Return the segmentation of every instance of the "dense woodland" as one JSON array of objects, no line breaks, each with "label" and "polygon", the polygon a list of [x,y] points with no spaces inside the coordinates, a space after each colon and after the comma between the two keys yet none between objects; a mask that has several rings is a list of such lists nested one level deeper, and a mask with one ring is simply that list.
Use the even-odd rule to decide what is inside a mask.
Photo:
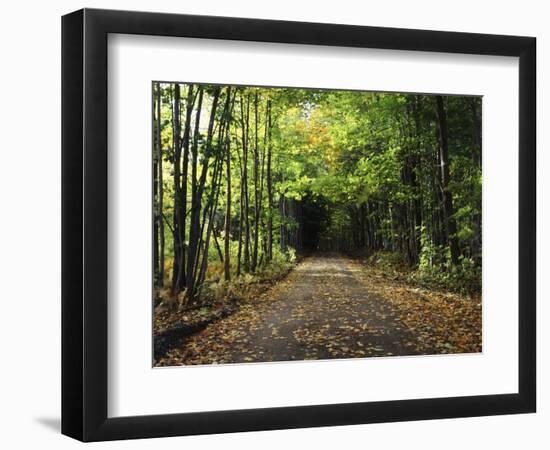
[{"label": "dense woodland", "polygon": [[481,281],[481,98],[473,97],[251,87],[174,83],[153,83],[154,282],[156,289],[179,299],[183,308],[201,303],[208,283],[229,283],[271,270],[273,274],[297,255],[320,252],[374,255],[377,262],[391,261],[410,273],[469,290],[479,290]]}]

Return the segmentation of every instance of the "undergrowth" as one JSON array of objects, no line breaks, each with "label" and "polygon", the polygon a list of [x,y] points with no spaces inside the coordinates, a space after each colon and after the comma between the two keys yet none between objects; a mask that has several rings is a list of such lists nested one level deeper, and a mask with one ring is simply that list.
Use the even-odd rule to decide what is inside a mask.
[{"label": "undergrowth", "polygon": [[[206,274],[206,278],[201,290],[201,295],[199,299],[188,305],[188,309],[195,309],[205,314],[215,306],[231,301],[240,301],[251,300],[268,287],[285,276],[296,264],[297,258],[295,250],[290,247],[284,252],[278,247],[273,246],[272,259],[269,263],[261,258],[255,271],[246,272],[243,264],[241,262],[240,275],[237,274],[237,256],[238,248],[237,243],[233,242],[230,248],[231,268],[231,280],[224,280],[224,265],[219,256],[217,250],[213,249],[209,252],[209,261]],[[164,287],[155,291],[155,306],[159,306],[163,309],[170,310],[178,309],[184,302],[185,291],[175,296],[171,292],[169,287],[173,265],[173,258],[167,258],[165,262],[165,274]]]},{"label": "undergrowth", "polygon": [[452,292],[471,297],[480,295],[481,291],[481,268],[476,266],[471,258],[461,257],[459,266],[451,267],[448,263],[441,268],[430,264],[429,259],[425,255],[421,255],[420,264],[415,269],[408,266],[402,255],[397,252],[386,252],[380,251],[372,254],[366,259],[367,263],[387,276],[403,281],[421,286],[427,288],[435,289]]}]

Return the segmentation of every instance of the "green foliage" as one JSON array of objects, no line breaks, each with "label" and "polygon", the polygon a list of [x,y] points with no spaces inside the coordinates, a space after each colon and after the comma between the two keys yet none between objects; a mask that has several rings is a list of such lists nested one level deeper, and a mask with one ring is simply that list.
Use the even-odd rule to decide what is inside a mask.
[{"label": "green foliage", "polygon": [[[197,169],[193,180],[190,167],[184,175],[187,198],[183,249],[189,249],[191,194],[191,187],[198,182],[205,163],[206,173],[201,201],[198,253],[206,252],[207,270],[204,285],[217,294],[231,291],[224,280],[224,265],[220,258],[228,229],[231,285],[243,287],[269,276],[277,276],[295,262],[296,255],[306,250],[355,251],[375,252],[378,266],[399,269],[424,282],[470,292],[478,290],[481,282],[481,102],[479,98],[454,96],[441,98],[446,116],[448,185],[443,187],[441,126],[435,97],[431,95],[226,86],[194,85],[195,93],[200,89],[203,94],[202,110],[197,114],[197,101],[189,84],[180,84],[180,146],[183,141],[186,119],[188,128],[187,158],[194,147],[197,151]],[[176,168],[183,172],[183,161],[176,162],[175,89],[174,83],[160,83],[160,119],[155,118],[154,131],[160,130],[160,144],[162,152],[164,252],[169,277],[176,251],[175,229],[177,224],[178,194],[174,181]],[[257,242],[257,267],[244,269],[245,222],[249,228],[250,254]],[[272,224],[272,261],[267,262],[268,222]],[[457,244],[459,259],[451,256],[452,242]],[[186,118],[187,99],[192,100],[191,117]],[[247,194],[248,209],[243,210],[244,187]],[[210,116],[214,120],[211,137],[208,130]],[[451,198],[452,208],[448,211],[444,199]],[[158,195],[154,200],[155,212],[160,204]],[[268,153],[271,162],[269,175],[267,171]],[[268,182],[272,187],[272,196],[268,192]],[[152,155],[158,160],[158,148]],[[213,232],[207,239],[209,226]]]},{"label": "green foliage", "polygon": [[472,258],[461,257],[459,266],[450,268],[443,271],[437,268],[431,267],[424,268],[418,271],[411,273],[410,279],[420,283],[429,287],[434,287],[439,289],[451,291],[470,296],[481,293],[481,268],[477,266]]},{"label": "green foliage", "polygon": [[[235,263],[233,266],[231,281],[225,281],[223,277],[223,265],[220,261],[217,251],[210,249],[207,277],[205,281],[205,302],[223,298],[227,298],[238,300],[248,297],[250,292],[256,286],[275,281],[285,275],[296,264],[297,258],[295,249],[289,246],[285,252],[278,247],[274,247],[273,252],[273,257],[270,263],[263,263],[255,273],[242,273],[241,276],[237,276]],[[230,256],[233,261],[236,261],[238,249],[238,242],[232,240]]]},{"label": "green foliage", "polygon": [[412,270],[408,267],[402,254],[398,252],[377,252],[369,257],[368,262],[387,276],[409,283],[419,285],[427,288],[447,291],[469,296],[478,295],[481,291],[481,270],[471,258],[462,257],[458,267],[434,265],[429,262],[435,260],[444,253],[448,253],[448,248],[431,248],[431,256],[427,250],[422,255],[420,266],[416,270]]},{"label": "green foliage", "polygon": [[370,257],[370,262],[377,266],[379,268],[383,270],[390,271],[403,271],[406,267],[406,263],[404,259],[402,254],[398,252],[385,252],[381,251],[374,254]]}]

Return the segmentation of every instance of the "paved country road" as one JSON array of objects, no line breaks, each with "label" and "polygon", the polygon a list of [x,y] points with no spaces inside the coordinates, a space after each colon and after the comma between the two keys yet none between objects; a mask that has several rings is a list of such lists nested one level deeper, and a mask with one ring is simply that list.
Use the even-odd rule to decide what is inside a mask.
[{"label": "paved country road", "polygon": [[[453,297],[433,300],[413,290],[400,287],[386,286],[387,281],[371,277],[363,264],[341,255],[316,255],[304,259],[285,279],[279,282],[256,300],[243,304],[237,312],[209,326],[200,332],[188,338],[177,348],[171,349],[158,365],[230,363],[384,356],[481,351],[481,333],[476,337],[471,336],[476,324],[471,323],[471,314],[481,317],[481,305]],[[396,294],[396,300],[383,295],[385,291]],[[458,317],[462,310],[464,317]],[[445,310],[452,307],[451,313]]]}]

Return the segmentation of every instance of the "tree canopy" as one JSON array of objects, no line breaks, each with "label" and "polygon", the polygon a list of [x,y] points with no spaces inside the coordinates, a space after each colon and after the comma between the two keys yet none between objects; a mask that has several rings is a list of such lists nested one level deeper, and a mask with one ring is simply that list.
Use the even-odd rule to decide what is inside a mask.
[{"label": "tree canopy", "polygon": [[414,272],[453,281],[479,290],[481,261],[481,98],[473,97],[283,88],[271,88],[154,82],[153,87],[154,278],[157,289],[169,289],[173,296],[182,293],[185,305],[200,302],[204,285],[212,278],[226,282],[269,269],[299,254],[315,251],[390,255]]}]

